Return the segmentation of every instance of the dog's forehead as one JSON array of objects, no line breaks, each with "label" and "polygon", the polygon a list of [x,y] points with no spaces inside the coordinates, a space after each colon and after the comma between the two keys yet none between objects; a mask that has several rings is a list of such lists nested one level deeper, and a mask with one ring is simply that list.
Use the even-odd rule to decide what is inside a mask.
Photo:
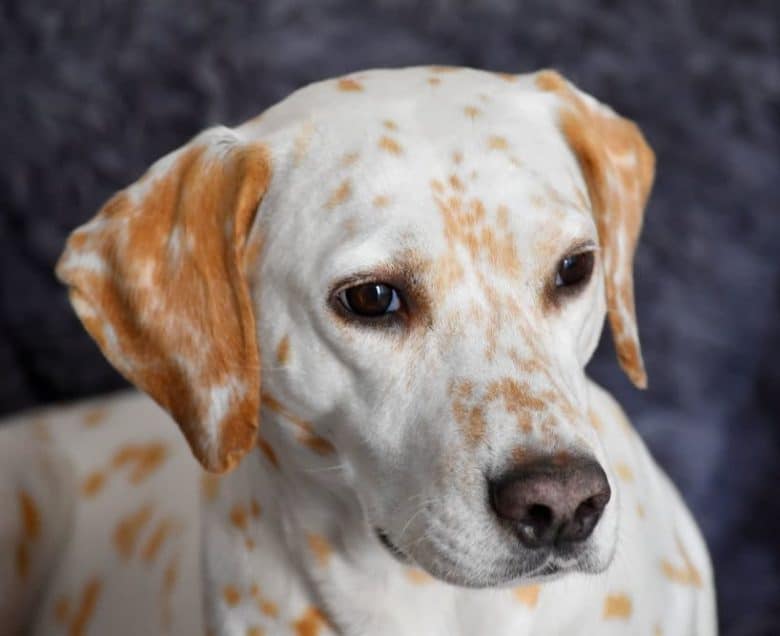
[{"label": "dog's forehead", "polygon": [[249,130],[261,137],[281,131],[293,138],[290,150],[296,163],[308,152],[315,153],[320,164],[337,168],[341,153],[371,161],[376,165],[395,162],[419,173],[421,168],[432,172],[454,156],[460,162],[488,162],[486,175],[523,167],[542,175],[557,175],[558,181],[577,171],[575,160],[557,125],[557,96],[536,86],[536,74],[508,75],[455,67],[414,67],[403,69],[370,70],[309,85],[295,92],[248,124]]},{"label": "dog's forehead", "polygon": [[495,263],[494,250],[503,250],[514,264],[507,269],[513,277],[524,264],[532,263],[535,249],[564,249],[554,244],[581,237],[592,228],[587,191],[576,160],[558,128],[555,97],[537,88],[534,76],[506,76],[468,69],[419,68],[366,71],[305,87],[245,126],[252,136],[276,139],[282,179],[270,189],[283,192],[285,216],[293,209],[302,219],[296,231],[316,227],[316,242],[330,257],[338,251],[346,262],[355,262],[356,254],[342,248],[353,242],[360,245],[366,267],[400,249],[424,243],[426,256],[439,255],[442,250],[467,251],[473,256],[463,265]]}]

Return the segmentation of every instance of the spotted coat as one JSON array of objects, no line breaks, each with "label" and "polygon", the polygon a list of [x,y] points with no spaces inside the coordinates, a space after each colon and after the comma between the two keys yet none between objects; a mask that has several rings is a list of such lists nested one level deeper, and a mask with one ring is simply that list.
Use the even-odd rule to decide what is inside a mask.
[{"label": "spotted coat", "polygon": [[[0,624],[9,634],[212,634],[216,636],[404,634],[575,634],[716,634],[712,573],[705,543],[684,504],[612,398],[588,379],[584,371],[608,315],[620,365],[638,388],[646,385],[635,315],[631,264],[654,174],[653,154],[637,127],[551,71],[516,76],[444,66],[361,72],[307,86],[238,128],[212,127],[158,162],[72,235],[57,268],[77,314],[110,362],[143,392],[36,412],[0,428]],[[534,553],[493,516],[485,483],[542,453],[564,463],[573,455],[586,455],[603,466],[613,495],[576,560]],[[398,311],[376,320],[359,319],[343,300],[344,289],[367,282],[385,283],[403,296]],[[575,290],[562,291],[555,274],[564,256],[593,253],[593,276]]]}]

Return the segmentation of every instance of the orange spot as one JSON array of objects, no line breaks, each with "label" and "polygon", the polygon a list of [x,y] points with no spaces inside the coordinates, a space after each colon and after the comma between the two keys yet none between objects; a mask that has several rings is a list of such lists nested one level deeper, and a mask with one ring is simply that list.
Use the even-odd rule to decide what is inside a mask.
[{"label": "orange spot", "polygon": [[174,530],[174,525],[171,519],[166,519],[160,521],[153,532],[147,540],[141,552],[141,558],[147,562],[153,562],[162,546]]},{"label": "orange spot", "polygon": [[276,356],[277,364],[284,365],[289,361],[290,345],[290,341],[289,336],[285,335],[279,342],[276,349]]},{"label": "orange spot", "polygon": [[332,453],[336,450],[331,443],[318,435],[311,430],[305,430],[298,436],[298,440],[304,445],[314,452],[320,455],[327,455]]},{"label": "orange spot", "polygon": [[263,614],[273,618],[278,616],[279,612],[277,604],[271,601],[263,600],[258,603],[258,605]]},{"label": "orange spot", "polygon": [[273,448],[270,444],[266,439],[259,435],[258,434],[257,441],[257,445],[262,453],[266,458],[275,468],[279,469],[279,464],[278,459],[275,452]]},{"label": "orange spot", "polygon": [[521,603],[533,609],[537,605],[541,589],[539,585],[531,585],[529,586],[524,586],[516,588],[513,591],[515,598]]},{"label": "orange spot", "polygon": [[474,106],[464,106],[464,112],[467,117],[474,119],[481,115],[482,111],[478,108]]},{"label": "orange spot", "polygon": [[436,86],[440,84],[441,83],[441,79],[437,77],[431,77],[427,79],[427,82],[432,86]]},{"label": "orange spot", "polygon": [[312,606],[292,625],[297,636],[317,636],[322,628],[327,626],[327,622],[321,611],[317,608]]},{"label": "orange spot", "polygon": [[73,617],[68,634],[70,636],[84,636],[95,609],[101,591],[102,583],[97,579],[91,579],[85,586],[82,592],[81,601],[77,610]]},{"label": "orange spot", "polygon": [[377,195],[373,200],[373,205],[378,208],[383,208],[387,206],[390,202],[390,197],[386,195]]},{"label": "orange spot", "polygon": [[327,566],[332,553],[332,549],[326,538],[321,535],[314,533],[307,533],[307,540],[309,548],[320,566]]},{"label": "orange spot", "polygon": [[121,557],[126,560],[131,557],[140,534],[143,529],[149,521],[153,513],[154,507],[151,503],[146,503],[133,513],[121,519],[116,526],[114,531],[113,538],[114,544]]},{"label": "orange spot", "polygon": [[115,453],[111,464],[118,469],[130,466],[130,471],[128,478],[130,482],[135,485],[142,483],[147,479],[160,467],[167,457],[168,451],[165,444],[158,442],[152,442],[145,444],[128,444]]},{"label": "orange spot", "polygon": [[251,538],[246,536],[245,541],[245,546],[248,551],[250,551],[254,550],[256,546],[255,541]]},{"label": "orange spot", "polygon": [[464,191],[464,185],[462,181],[457,177],[459,176],[452,174],[449,179],[449,182],[453,189],[460,191]]},{"label": "orange spot", "polygon": [[698,570],[694,565],[678,536],[675,536],[678,551],[685,565],[681,566],[676,566],[668,560],[664,559],[661,562],[662,571],[666,578],[675,583],[692,586],[698,588],[702,586],[702,579]]},{"label": "orange spot", "polygon": [[326,204],[327,209],[332,209],[346,201],[349,197],[351,193],[351,186],[349,180],[344,180],[332,193]]},{"label": "orange spot", "polygon": [[15,552],[15,562],[17,574],[20,579],[26,579],[30,568],[30,555],[29,546],[27,542],[22,541],[17,544]]},{"label": "orange spot", "polygon": [[268,393],[263,393],[262,398],[262,404],[270,410],[280,414],[291,422],[299,429],[298,440],[315,452],[322,455],[330,454],[335,450],[331,443],[315,433],[311,423],[296,416],[288,411],[281,403]]},{"label": "orange spot", "polygon": [[203,497],[206,501],[213,501],[218,497],[220,486],[220,478],[216,475],[204,472],[201,476],[201,490]]},{"label": "orange spot", "polygon": [[40,536],[41,528],[41,522],[39,510],[31,496],[25,490],[20,490],[18,496],[18,500],[24,536],[31,541],[35,541]]},{"label": "orange spot", "polygon": [[351,78],[342,78],[338,80],[337,86],[339,90],[347,92],[356,92],[363,91],[363,85],[356,80]]},{"label": "orange spot", "polygon": [[645,516],[645,510],[641,503],[637,503],[636,509],[638,517],[642,520]]},{"label": "orange spot", "polygon": [[630,598],[623,594],[617,594],[613,595],[608,595],[605,599],[603,609],[603,619],[620,619],[627,620],[632,615],[632,603]]},{"label": "orange spot", "polygon": [[434,580],[431,576],[422,570],[418,568],[407,568],[405,571],[405,575],[408,580],[413,583],[417,585],[422,585],[430,583]]},{"label": "orange spot", "polygon": [[86,497],[94,497],[102,490],[105,484],[106,478],[105,474],[101,471],[98,470],[88,475],[81,484],[81,493]]},{"label": "orange spot", "polygon": [[379,141],[378,144],[381,149],[386,151],[397,156],[403,154],[403,150],[399,143],[393,139],[386,136],[382,136]]},{"label": "orange spot", "polygon": [[634,474],[630,467],[624,462],[620,462],[615,465],[615,469],[616,473],[620,479],[626,482],[633,482],[635,479]]},{"label": "orange spot", "polygon": [[55,603],[53,608],[54,618],[56,623],[61,626],[65,626],[67,624],[70,613],[70,600],[66,597],[60,597]]},{"label": "orange spot", "polygon": [[392,131],[396,131],[398,128],[397,124],[392,120],[383,120],[383,126],[387,129]]},{"label": "orange spot", "polygon": [[597,413],[591,409],[589,412],[589,421],[593,427],[595,429],[599,431],[603,430],[603,424]]},{"label": "orange spot", "polygon": [[253,498],[250,503],[250,513],[252,517],[256,519],[260,517],[261,513],[261,507],[257,500]]},{"label": "orange spot", "polygon": [[178,557],[173,557],[166,567],[163,574],[162,589],[163,604],[162,615],[163,626],[169,630],[172,622],[172,595],[178,580]]},{"label": "orange spot", "polygon": [[236,607],[240,603],[241,599],[240,593],[236,587],[232,585],[226,585],[223,589],[223,598],[226,604],[230,607]]},{"label": "orange spot", "polygon": [[504,137],[500,136],[491,136],[488,140],[488,146],[490,149],[501,150],[507,150],[509,146],[508,142]]},{"label": "orange spot", "polygon": [[244,506],[237,504],[231,509],[230,516],[230,520],[232,525],[236,528],[242,530],[246,529],[247,523],[247,512]]},{"label": "orange spot", "polygon": [[246,632],[246,636],[264,636],[265,632],[261,627],[257,626],[248,627]]},{"label": "orange spot", "polygon": [[87,411],[83,417],[83,423],[85,427],[92,428],[97,426],[104,421],[108,413],[108,408],[104,406],[97,406]]}]

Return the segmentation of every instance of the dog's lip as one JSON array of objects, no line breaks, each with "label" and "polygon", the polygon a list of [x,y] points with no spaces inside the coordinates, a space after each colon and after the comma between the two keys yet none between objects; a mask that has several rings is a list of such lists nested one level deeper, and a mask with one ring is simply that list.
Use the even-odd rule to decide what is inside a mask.
[{"label": "dog's lip", "polygon": [[410,558],[390,540],[386,532],[378,527],[374,529],[376,535],[380,542],[396,559],[405,564],[407,564],[411,562]]}]

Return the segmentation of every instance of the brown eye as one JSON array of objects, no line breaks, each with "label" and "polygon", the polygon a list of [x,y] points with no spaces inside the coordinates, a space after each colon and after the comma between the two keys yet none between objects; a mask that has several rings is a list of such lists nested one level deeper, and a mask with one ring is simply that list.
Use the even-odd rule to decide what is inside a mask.
[{"label": "brown eye", "polygon": [[357,315],[367,317],[376,317],[395,312],[399,310],[401,306],[400,300],[397,290],[390,286],[382,283],[370,282],[349,288],[339,293],[338,298],[348,311]]},{"label": "brown eye", "polygon": [[581,285],[588,281],[592,272],[594,264],[594,253],[591,251],[569,255],[562,259],[560,263],[556,274],[555,283],[556,288],[569,287]]}]

